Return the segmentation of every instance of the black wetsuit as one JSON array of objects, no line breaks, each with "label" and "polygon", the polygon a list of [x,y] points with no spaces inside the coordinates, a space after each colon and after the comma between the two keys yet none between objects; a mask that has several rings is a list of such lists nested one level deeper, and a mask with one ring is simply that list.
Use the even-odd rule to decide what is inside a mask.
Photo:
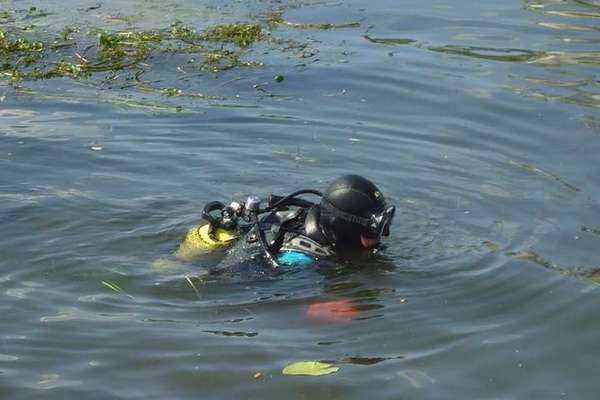
[{"label": "black wetsuit", "polygon": [[[270,247],[278,262],[283,265],[307,265],[315,263],[319,259],[328,258],[335,255],[333,247],[319,225],[320,205],[315,205],[308,208],[297,208],[292,210],[280,211],[274,213],[264,221],[265,225],[260,228],[271,231]],[[252,243],[257,241],[255,233],[251,231],[247,237],[247,242]]]}]

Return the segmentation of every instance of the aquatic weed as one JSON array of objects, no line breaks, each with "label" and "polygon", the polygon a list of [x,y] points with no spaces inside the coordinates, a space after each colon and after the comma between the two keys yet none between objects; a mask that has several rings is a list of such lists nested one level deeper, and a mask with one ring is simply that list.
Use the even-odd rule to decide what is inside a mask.
[{"label": "aquatic weed", "polygon": [[279,11],[268,13],[267,20],[270,25],[282,25],[294,28],[305,29],[316,29],[325,30],[345,28],[355,28],[360,27],[360,23],[356,22],[344,23],[339,24],[329,23],[298,23],[289,21],[283,18],[283,14]]},{"label": "aquatic weed", "polygon": [[250,24],[241,23],[237,24],[225,24],[217,25],[206,30],[202,36],[203,39],[208,41],[215,42],[233,43],[237,45],[241,48],[245,48],[253,43],[262,39],[263,35],[262,27],[257,24]]},{"label": "aquatic weed", "polygon": [[[262,66],[262,61],[247,59],[251,46],[259,42],[268,42],[274,50],[282,51],[303,49],[307,45],[291,40],[274,38],[269,30],[272,24],[264,21],[258,23],[246,22],[213,25],[197,29],[180,21],[175,21],[165,29],[147,30],[130,29],[124,30],[93,29],[89,31],[77,26],[66,26],[50,35],[46,32],[40,32],[30,23],[33,31],[26,36],[22,30],[23,20],[42,17],[50,14],[36,8],[26,10],[10,10],[0,13],[0,22],[4,22],[0,31],[0,79],[7,79],[16,85],[24,81],[58,78],[85,79],[104,73],[100,78],[102,84],[109,88],[118,87],[126,88],[136,87],[144,91],[151,91],[166,97],[188,96],[209,99],[216,97],[200,93],[188,93],[177,87],[153,87],[154,83],[142,81],[143,72],[155,69],[150,60],[178,54],[186,66],[190,65],[200,72],[219,73],[237,68]],[[324,29],[356,25],[307,24],[302,26]],[[189,72],[177,65],[177,71],[189,76]],[[284,23],[280,16],[279,22]]]},{"label": "aquatic weed", "polygon": [[[184,24],[180,21],[175,21],[170,28],[171,37],[189,46],[172,48],[171,52],[188,53],[196,53],[204,57],[199,66],[200,70],[216,73],[238,67],[251,67],[260,66],[260,62],[248,61],[243,61],[242,57],[245,49],[255,42],[264,39],[264,35],[260,25],[252,24],[239,24],[217,25],[208,29],[200,34],[194,29]],[[236,46],[226,48],[223,44],[231,44]]]},{"label": "aquatic weed", "polygon": [[53,14],[48,12],[47,12],[34,6],[31,6],[23,19],[33,19],[45,17]]},{"label": "aquatic weed", "polygon": [[180,40],[187,43],[194,44],[198,44],[199,41],[201,41],[201,36],[192,28],[186,25],[182,22],[178,20],[171,24],[170,28],[170,32],[173,38]]},{"label": "aquatic weed", "polygon": [[161,43],[162,37],[158,32],[132,31],[126,31],[124,32],[116,32],[112,33],[106,32],[102,32],[98,34],[98,59],[101,61],[110,61],[114,63],[122,63],[127,60],[137,62],[144,60],[149,56],[152,50],[152,44]]},{"label": "aquatic weed", "polygon": [[39,41],[32,41],[21,37],[16,39],[12,41],[8,39],[6,34],[4,31],[0,31],[0,55],[11,53],[28,52],[39,52],[43,51],[46,47],[44,43]]},{"label": "aquatic weed", "polygon": [[402,45],[411,44],[415,42],[416,42],[416,40],[408,38],[377,38],[367,35],[362,36],[368,41],[372,43],[382,44],[389,45]]}]

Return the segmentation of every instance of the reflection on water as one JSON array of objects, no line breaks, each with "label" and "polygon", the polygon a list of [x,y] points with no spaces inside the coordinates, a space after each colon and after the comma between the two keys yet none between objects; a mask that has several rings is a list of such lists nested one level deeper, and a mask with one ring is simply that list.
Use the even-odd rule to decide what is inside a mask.
[{"label": "reflection on water", "polygon": [[[525,73],[513,74],[514,78],[526,80],[527,86],[519,84],[514,86],[515,92],[548,101],[557,101],[591,107],[600,107],[600,93],[597,89],[599,85],[593,70],[600,65],[600,53],[596,49],[600,42],[596,33],[600,30],[597,19],[600,15],[596,10],[597,5],[593,3],[575,2],[534,1],[527,3],[527,9],[538,17],[552,19],[547,21],[536,21],[535,24],[540,27],[553,30],[554,40],[546,40],[541,44],[534,44],[529,48],[517,48],[458,45],[428,46],[429,51],[501,62],[516,62],[549,67],[564,67],[560,69],[530,69]],[[590,66],[586,78],[573,80],[571,74],[581,78],[582,72],[579,68],[576,74],[569,73],[567,68],[571,65]],[[576,17],[578,21],[589,20],[589,24],[574,24],[567,22]],[[557,92],[554,88],[562,88],[564,93]],[[579,9],[564,10],[565,6]],[[565,22],[556,22],[557,18],[565,20]]]},{"label": "reflection on water", "polygon": [[[548,44],[555,49],[544,49],[549,53],[534,62],[544,65],[555,66],[567,66],[571,64],[589,65],[591,69],[600,65],[600,54],[597,50],[598,40],[598,4],[594,2],[578,1],[563,2],[547,1],[527,1],[527,7],[535,15],[544,19],[537,21],[538,26],[555,31],[554,36],[557,40]],[[600,107],[600,94],[597,82],[591,70],[584,79],[574,80],[566,70],[556,71],[546,71],[535,84],[530,80],[533,76],[524,77],[531,86],[518,91],[524,94],[550,101],[556,101],[596,108]],[[555,88],[559,87],[559,82],[563,82],[563,93],[557,92]],[[558,48],[564,46],[564,50],[558,51]],[[579,78],[581,78],[581,71],[578,72]]]},{"label": "reflection on water", "polygon": [[436,381],[436,379],[432,377],[425,372],[424,371],[411,369],[412,370],[405,370],[398,372],[398,377],[405,379],[415,388],[421,388],[427,385],[434,384]]},{"label": "reflection on water", "polygon": [[460,55],[496,61],[517,62],[525,62],[532,63],[541,58],[546,57],[546,53],[532,50],[510,49],[500,49],[480,47],[442,46],[444,47],[430,47],[429,50],[435,52]]},{"label": "reflection on water", "polygon": [[529,64],[553,65],[576,64],[596,64],[600,65],[600,52],[570,52],[572,53],[559,52],[539,51],[519,49],[501,49],[478,47],[445,46],[443,47],[430,47],[429,50],[436,52],[460,55],[496,61],[513,62],[525,62]]}]

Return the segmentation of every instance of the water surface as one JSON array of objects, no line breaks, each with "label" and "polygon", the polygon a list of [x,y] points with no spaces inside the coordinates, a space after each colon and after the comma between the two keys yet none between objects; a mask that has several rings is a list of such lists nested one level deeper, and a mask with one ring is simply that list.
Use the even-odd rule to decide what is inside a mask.
[{"label": "water surface", "polygon": [[[402,3],[390,0],[335,2],[204,1],[163,2],[130,0],[97,3],[80,1],[56,4],[4,0],[2,10],[22,17],[33,6],[48,13],[31,21],[42,36],[58,35],[66,25],[76,27],[80,39],[95,44],[95,30],[161,30],[178,19],[200,30],[213,23],[264,23],[265,15],[277,10],[291,23],[360,24],[345,28],[311,29],[282,25],[272,27],[273,37],[303,44],[294,50],[263,41],[250,47],[245,56],[263,65],[214,73],[200,70],[188,56],[159,54],[147,60],[143,80],[154,88],[176,88],[184,95],[171,97],[105,72],[77,80],[66,78],[18,82],[0,79],[0,316],[0,398],[199,398],[333,399],[394,398],[597,398],[598,285],[594,282],[600,262],[600,190],[597,157],[600,152],[599,29],[600,5],[597,1],[418,2]],[[350,268],[272,273],[259,264],[207,276],[214,259],[168,266],[173,252],[208,200],[240,199],[248,194],[287,193],[300,188],[324,188],[335,176],[351,172],[363,174],[375,181],[399,209],[390,239],[380,255]],[[311,303],[349,298],[361,312],[352,320],[320,321],[305,315]],[[290,363],[304,360],[333,360],[341,369],[335,374],[319,378],[282,376],[281,370]]]}]

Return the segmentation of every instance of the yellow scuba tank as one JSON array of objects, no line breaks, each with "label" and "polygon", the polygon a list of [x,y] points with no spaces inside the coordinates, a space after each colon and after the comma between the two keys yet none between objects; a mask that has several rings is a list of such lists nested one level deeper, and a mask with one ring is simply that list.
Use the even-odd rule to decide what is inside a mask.
[{"label": "yellow scuba tank", "polygon": [[176,251],[175,254],[178,258],[187,260],[200,253],[206,252],[226,245],[238,237],[236,230],[229,230],[219,227],[215,228],[213,237],[210,236],[209,231],[210,226],[209,222],[204,224],[196,225],[189,230],[185,238]]},{"label": "yellow scuba tank", "polygon": [[[234,202],[227,206],[222,203],[217,201],[206,203],[202,213],[202,217],[205,222],[191,228],[188,232],[184,240],[174,254],[179,258],[185,260],[190,260],[195,256],[225,245],[238,237],[237,230],[237,214],[240,210],[239,204]],[[212,213],[218,212],[217,217]]]}]

